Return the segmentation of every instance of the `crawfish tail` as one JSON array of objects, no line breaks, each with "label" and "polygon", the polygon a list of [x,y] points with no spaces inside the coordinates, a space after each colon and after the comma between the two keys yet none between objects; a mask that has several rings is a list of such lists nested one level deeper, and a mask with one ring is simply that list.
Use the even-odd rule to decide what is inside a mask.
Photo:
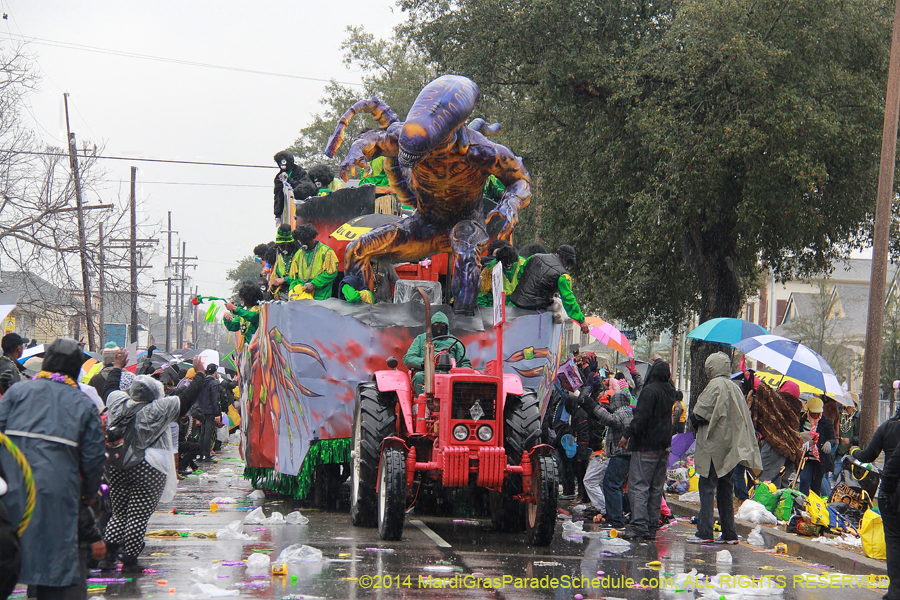
[{"label": "crawfish tail", "polygon": [[339,121],[334,132],[330,138],[326,147],[325,153],[329,158],[333,158],[344,139],[344,130],[351,119],[361,110],[365,112],[370,113],[382,129],[386,128],[391,124],[399,120],[395,112],[385,103],[374,95],[372,98],[357,102],[346,111]]},{"label": "crawfish tail", "polygon": [[498,123],[494,123],[488,126],[484,119],[480,118],[477,118],[468,124],[468,128],[480,132],[483,136],[489,137],[499,132],[502,126]]}]

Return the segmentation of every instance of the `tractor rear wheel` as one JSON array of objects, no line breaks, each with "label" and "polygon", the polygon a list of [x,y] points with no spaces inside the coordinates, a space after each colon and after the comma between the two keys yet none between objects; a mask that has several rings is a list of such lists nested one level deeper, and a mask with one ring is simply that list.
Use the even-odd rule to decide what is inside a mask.
[{"label": "tractor rear wheel", "polygon": [[533,463],[531,492],[537,502],[525,505],[529,543],[536,546],[546,546],[550,544],[554,534],[557,518],[558,477],[555,462],[551,456],[538,456]]},{"label": "tractor rear wheel", "polygon": [[374,381],[358,385],[357,389],[354,419],[353,447],[351,462],[351,505],[350,510],[352,523],[357,526],[374,527],[376,523],[376,489],[382,441],[387,437],[396,433],[396,415],[394,403],[379,392]]},{"label": "tractor rear wheel", "polygon": [[405,517],[407,493],[405,461],[404,453],[399,448],[385,448],[381,458],[379,470],[378,503],[378,530],[382,539],[395,541],[401,539]]}]

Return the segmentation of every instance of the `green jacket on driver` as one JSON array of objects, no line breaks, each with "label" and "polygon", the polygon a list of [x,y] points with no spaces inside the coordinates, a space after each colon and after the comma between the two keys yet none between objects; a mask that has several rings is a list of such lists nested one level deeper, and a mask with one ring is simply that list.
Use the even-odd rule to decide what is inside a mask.
[{"label": "green jacket on driver", "polygon": [[[415,338],[403,359],[404,364],[419,371],[413,378],[414,393],[418,395],[422,390],[424,383],[424,373],[422,372],[424,364],[424,354],[426,333],[422,333]],[[461,343],[457,343],[452,339],[441,339],[434,341],[435,354],[442,350],[449,349],[449,354],[455,361],[457,367],[471,367],[471,363],[468,357],[464,355],[464,349]],[[449,333],[449,320],[443,312],[436,312],[431,318],[432,333],[435,337]],[[435,330],[443,332],[435,334]]]}]

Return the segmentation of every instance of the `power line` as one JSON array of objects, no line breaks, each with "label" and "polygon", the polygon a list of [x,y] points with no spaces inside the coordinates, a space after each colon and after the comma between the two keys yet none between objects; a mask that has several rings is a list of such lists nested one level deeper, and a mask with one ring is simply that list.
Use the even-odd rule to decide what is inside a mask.
[{"label": "power line", "polygon": [[[263,188],[270,189],[272,185],[240,184],[221,183],[211,182],[182,182],[160,181],[145,181],[141,180],[141,184],[177,185],[202,186],[233,187],[258,188]],[[102,179],[100,180],[109,183],[117,183],[122,180],[116,179]]]},{"label": "power line", "polygon": [[[265,165],[255,165],[231,163],[206,162],[202,161],[191,161],[168,159],[138,158],[132,157],[107,156],[99,155],[88,155],[84,158],[93,158],[97,159],[129,161],[195,165],[208,166],[238,167],[243,168],[255,168],[272,169],[276,167]],[[67,157],[69,154],[50,152],[26,151],[14,149],[0,149],[0,154],[20,154],[40,156],[48,156]]]},{"label": "power line", "polygon": [[[364,83],[342,81],[266,71],[201,62],[148,55],[118,50],[97,47],[74,43],[51,40],[8,33],[8,39],[15,42],[30,43],[59,47],[68,49],[86,51],[123,57],[214,69],[253,74],[327,83],[335,82],[340,84],[361,87],[365,87]],[[411,91],[405,88],[385,88],[384,89]],[[0,31],[0,40],[4,35]]]}]

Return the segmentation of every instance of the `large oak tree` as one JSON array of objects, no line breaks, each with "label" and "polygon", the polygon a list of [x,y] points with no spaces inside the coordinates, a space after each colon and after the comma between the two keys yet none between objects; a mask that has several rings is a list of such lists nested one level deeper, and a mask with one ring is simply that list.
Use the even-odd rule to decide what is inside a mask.
[{"label": "large oak tree", "polygon": [[[538,184],[534,205],[522,213],[524,224],[550,243],[571,242],[579,252],[578,294],[588,306],[627,325],[656,330],[678,326],[694,311],[702,320],[735,316],[766,266],[782,279],[830,271],[833,262],[867,241],[873,212],[893,2],[882,0],[400,0],[409,17],[403,32],[445,70],[466,75],[478,82],[501,122],[516,121],[513,149],[526,148],[528,165]],[[692,348],[693,396],[703,389],[703,360],[715,348],[696,343]]]}]

